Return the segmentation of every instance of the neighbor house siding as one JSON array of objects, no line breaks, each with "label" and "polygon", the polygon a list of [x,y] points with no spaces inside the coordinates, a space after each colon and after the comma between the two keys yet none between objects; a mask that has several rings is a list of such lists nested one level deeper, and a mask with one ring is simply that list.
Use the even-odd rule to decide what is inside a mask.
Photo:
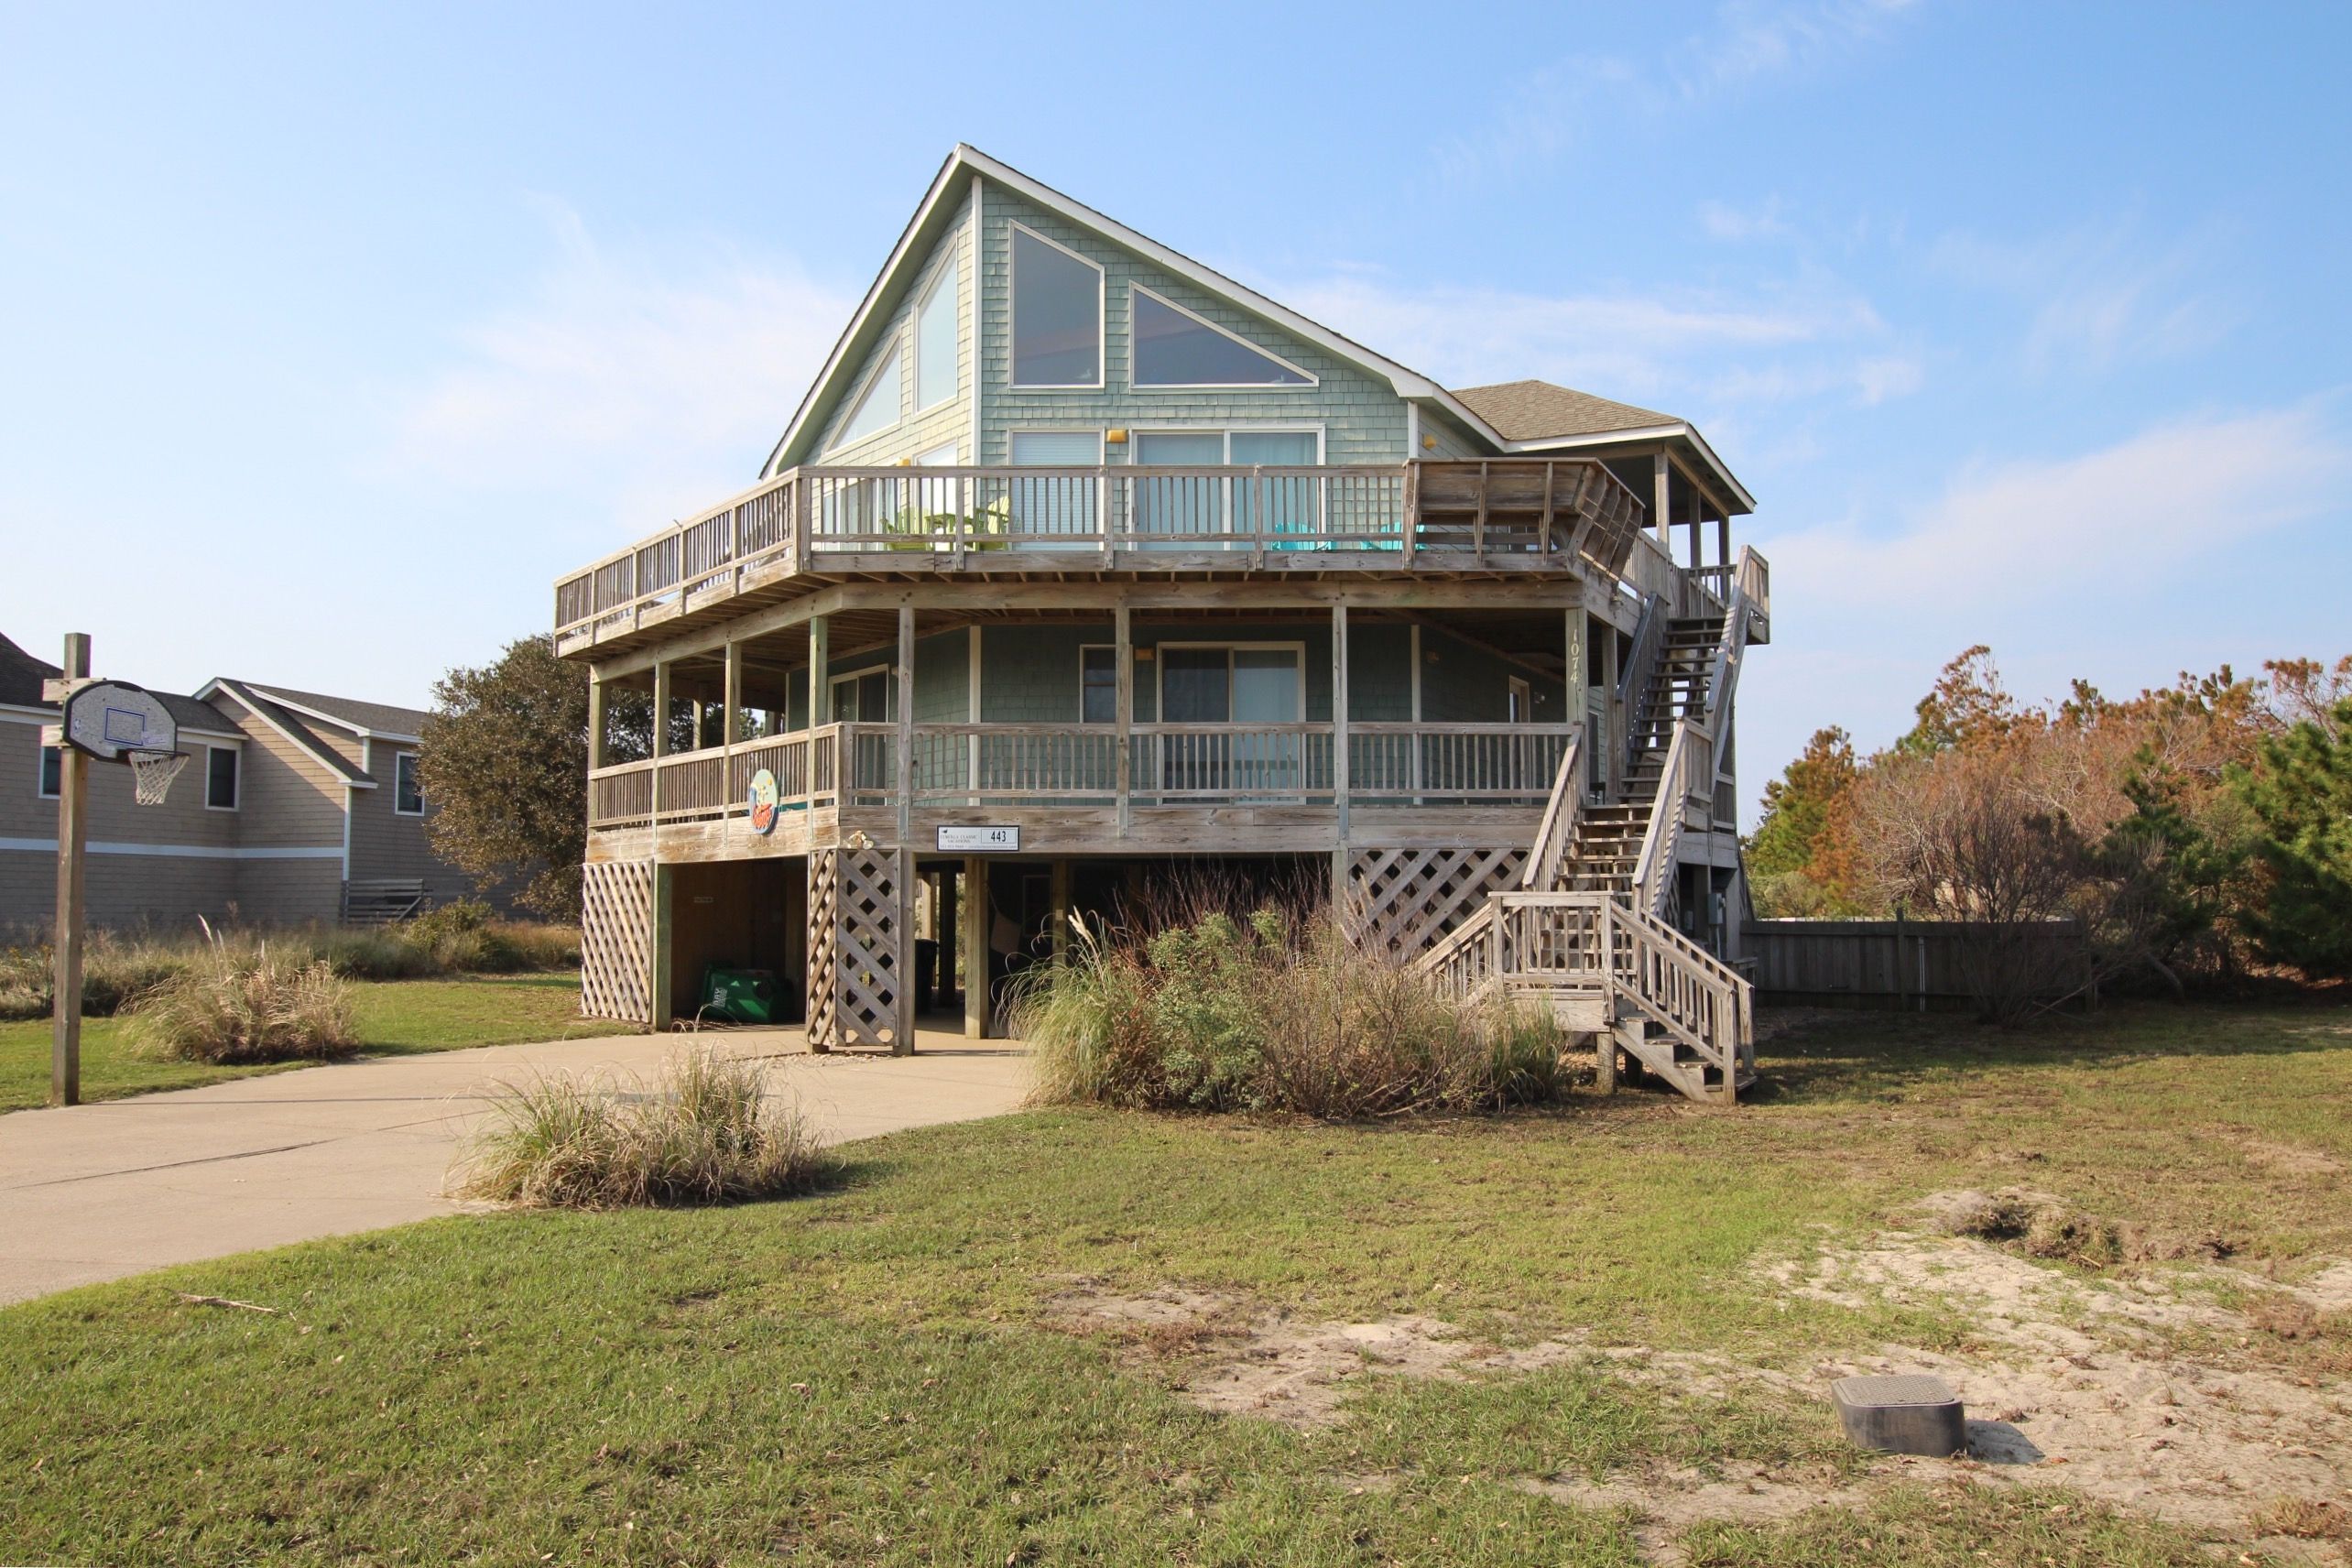
[{"label": "neighbor house siding", "polygon": [[471,896],[475,892],[470,877],[433,855],[426,829],[433,806],[427,800],[425,816],[403,815],[397,812],[396,756],[416,753],[415,746],[379,739],[368,741],[359,754],[365,758],[364,770],[379,782],[376,789],[352,791],[351,878],[355,881],[419,879],[424,882],[429,898],[436,904]]},{"label": "neighbor house siding", "polygon": [[[1324,430],[1324,462],[1338,464],[1400,463],[1405,456],[1406,405],[1389,386],[1152,266],[1112,243],[992,185],[985,193],[981,237],[980,363],[983,380],[979,463],[996,465],[1010,462],[1010,432],[1027,429],[1182,426],[1321,425]],[[1016,390],[1011,387],[1009,288],[1012,225],[1017,222],[1105,268],[1104,387],[1097,390]],[[1136,390],[1131,384],[1127,331],[1131,286],[1137,282],[1319,377],[1318,387],[1212,391]],[[1124,461],[1124,452],[1113,446],[1109,461]]]},{"label": "neighbor house siding", "polygon": [[[131,770],[125,765],[96,762],[89,769],[87,842],[95,847],[83,863],[90,923],[103,927],[173,925],[198,913],[222,919],[236,898],[240,812],[208,811],[203,802],[204,737],[188,734],[181,744],[192,755],[162,806],[143,808],[134,802]],[[0,713],[0,932],[28,934],[54,919],[58,801],[38,796],[41,725],[46,720],[30,714]],[[118,844],[163,853],[116,853],[103,847]]]},{"label": "neighbor house siding", "polygon": [[[962,462],[973,461],[969,430],[975,272],[968,223],[964,223],[941,239],[902,298],[896,301],[879,333],[833,407],[822,413],[821,436],[804,461],[829,466],[892,466],[954,441]],[[927,410],[916,409],[915,311],[951,256],[958,259],[958,394]],[[836,434],[858,406],[870,378],[895,347],[899,353],[897,424],[850,445],[835,448]]]},{"label": "neighbor house siding", "polygon": [[238,863],[238,902],[245,918],[267,924],[339,920],[344,839],[344,780],[223,691],[213,703],[237,722],[249,736],[244,753],[243,844],[249,849],[332,849],[334,856],[299,859],[242,858]]}]

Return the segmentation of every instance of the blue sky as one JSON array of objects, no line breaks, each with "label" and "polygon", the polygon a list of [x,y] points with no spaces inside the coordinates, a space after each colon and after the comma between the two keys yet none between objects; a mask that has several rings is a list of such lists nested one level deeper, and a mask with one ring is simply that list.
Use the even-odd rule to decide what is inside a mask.
[{"label": "blue sky", "polygon": [[91,630],[102,671],[181,690],[221,673],[417,703],[436,674],[547,624],[552,576],[748,482],[944,153],[964,139],[1453,385],[1539,376],[1694,419],[1761,502],[1744,532],[1774,560],[1777,643],[1750,660],[1741,699],[1748,795],[1824,722],[1882,744],[1951,653],[1986,640],[2024,695],[2058,695],[2075,674],[2123,691],[2220,662],[2352,649],[2347,153],[2346,7],[2036,6],[1815,1],[1720,6],[1188,8],[1132,24],[1103,7],[0,7],[0,630],[50,658],[63,630]]}]

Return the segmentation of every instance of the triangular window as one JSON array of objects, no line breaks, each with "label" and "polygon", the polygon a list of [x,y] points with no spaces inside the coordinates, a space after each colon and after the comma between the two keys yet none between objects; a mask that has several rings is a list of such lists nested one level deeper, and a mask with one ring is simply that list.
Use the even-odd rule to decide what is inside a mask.
[{"label": "triangular window", "polygon": [[893,427],[900,419],[900,352],[895,345],[833,443],[836,450]]},{"label": "triangular window", "polygon": [[1132,289],[1131,334],[1134,386],[1140,387],[1307,387],[1316,385],[1316,378],[1299,367],[1250,344],[1236,335],[1137,285]]}]

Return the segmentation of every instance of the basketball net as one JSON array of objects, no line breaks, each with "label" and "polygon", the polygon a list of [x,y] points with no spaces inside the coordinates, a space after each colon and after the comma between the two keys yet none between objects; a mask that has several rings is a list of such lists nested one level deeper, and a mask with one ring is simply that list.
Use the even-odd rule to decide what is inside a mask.
[{"label": "basketball net", "polygon": [[178,752],[132,752],[125,755],[134,773],[135,802],[142,806],[159,806],[165,802],[170,786],[189,760],[189,754]]}]

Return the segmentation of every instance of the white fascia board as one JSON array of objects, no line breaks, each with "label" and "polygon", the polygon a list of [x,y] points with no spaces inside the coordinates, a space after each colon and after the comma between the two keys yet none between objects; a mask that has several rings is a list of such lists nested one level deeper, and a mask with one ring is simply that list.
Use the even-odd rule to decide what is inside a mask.
[{"label": "white fascia board", "polygon": [[[60,721],[59,709],[13,704],[0,704],[0,722],[12,722],[50,725]],[[178,733],[183,735],[192,735],[240,746],[246,737],[239,734],[186,727],[181,727]]]},{"label": "white fascia board", "polygon": [[1498,432],[1436,382],[1367,348],[964,144],[958,144],[947,159],[791,421],[763,466],[762,476],[772,476],[783,453],[798,443],[812,410],[829,401],[851,353],[882,301],[892,290],[902,269],[911,264],[918,241],[958,175],[970,172],[998,182],[1036,204],[1095,233],[1209,293],[1224,299],[1352,365],[1385,378],[1399,397],[1434,402],[1475,433],[1500,448],[1506,444]]},{"label": "white fascia board", "polygon": [[1573,450],[1595,446],[1675,440],[1686,442],[1738,502],[1742,511],[1751,513],[1757,508],[1755,498],[1728,469],[1695,429],[1685,421],[1582,435],[1541,438],[1502,443],[1504,452],[1516,454]]},{"label": "white fascia board", "polygon": [[376,781],[349,779],[342,770],[341,767],[320,757],[310,746],[276,722],[260,704],[255,695],[243,690],[234,681],[217,678],[205,685],[204,692],[223,691],[246,712],[262,722],[298,751],[326,769],[336,780],[349,789],[376,789]]}]

